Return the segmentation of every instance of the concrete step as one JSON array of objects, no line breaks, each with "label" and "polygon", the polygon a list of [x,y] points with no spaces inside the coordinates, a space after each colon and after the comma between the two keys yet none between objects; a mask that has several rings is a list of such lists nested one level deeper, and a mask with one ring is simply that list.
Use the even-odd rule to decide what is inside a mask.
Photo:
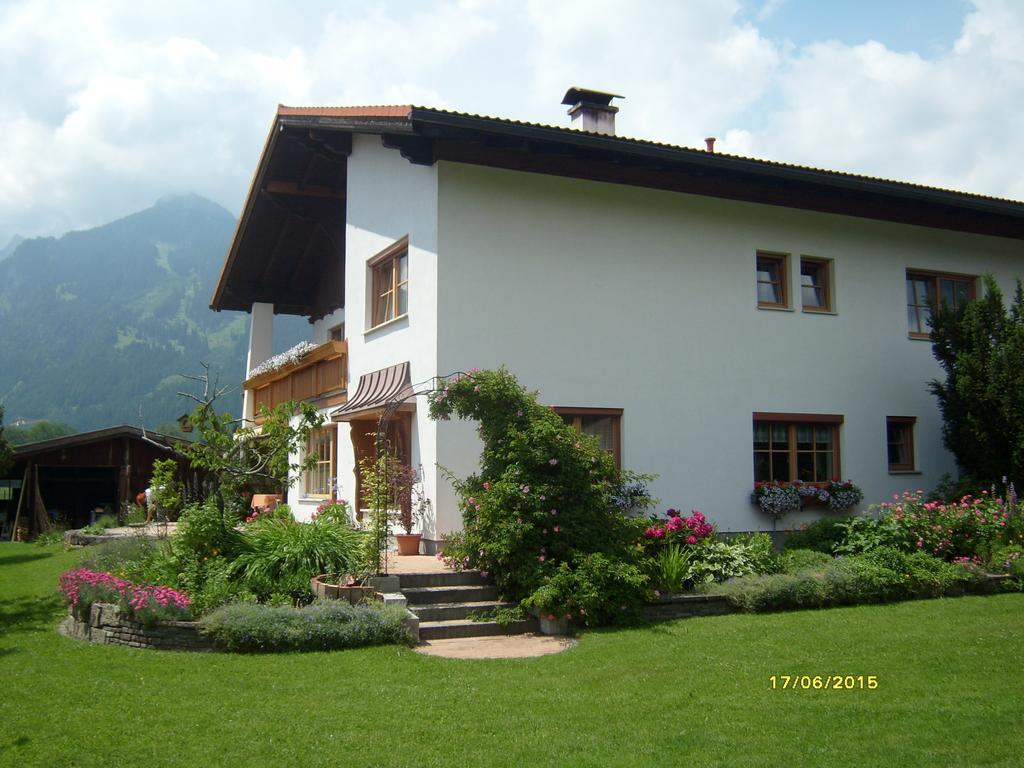
[{"label": "concrete step", "polygon": [[496,588],[491,586],[461,585],[463,586],[447,586],[403,588],[402,592],[406,596],[409,606],[448,603],[459,603],[489,601],[496,601],[498,596]]},{"label": "concrete step", "polygon": [[517,621],[503,627],[496,622],[477,622],[466,619],[457,620],[420,622],[419,629],[420,641],[456,638],[477,637],[510,634],[520,634],[537,631],[538,627],[536,620],[532,619]]},{"label": "concrete step", "polygon": [[479,571],[475,570],[455,571],[435,573],[405,574],[399,574],[401,589],[412,588],[470,585],[475,586],[486,586],[489,582],[482,577]]},{"label": "concrete step", "polygon": [[479,615],[488,613],[496,608],[510,608],[515,604],[495,601],[475,601],[471,602],[449,603],[417,605],[410,608],[422,621],[443,621],[470,618],[471,614]]}]

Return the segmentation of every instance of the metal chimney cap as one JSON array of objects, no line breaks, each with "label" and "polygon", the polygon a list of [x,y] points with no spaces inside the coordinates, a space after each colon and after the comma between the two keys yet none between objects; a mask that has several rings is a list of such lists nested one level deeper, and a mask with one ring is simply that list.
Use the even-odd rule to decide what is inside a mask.
[{"label": "metal chimney cap", "polygon": [[613,98],[626,98],[621,95],[573,86],[568,89],[561,103],[565,105],[571,106],[582,103],[586,103],[604,106],[609,106]]}]

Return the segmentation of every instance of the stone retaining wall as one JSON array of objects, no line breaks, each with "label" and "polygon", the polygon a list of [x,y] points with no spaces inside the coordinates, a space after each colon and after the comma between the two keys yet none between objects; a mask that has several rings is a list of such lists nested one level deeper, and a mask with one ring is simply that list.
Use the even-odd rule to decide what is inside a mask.
[{"label": "stone retaining wall", "polygon": [[718,595],[690,594],[660,595],[656,601],[644,606],[644,616],[649,621],[658,621],[701,616],[723,615],[734,612],[724,596]]},{"label": "stone retaining wall", "polygon": [[112,604],[96,603],[91,606],[87,617],[83,619],[70,612],[60,625],[60,631],[67,636],[98,643],[164,650],[211,651],[215,648],[211,641],[199,633],[197,622],[182,621],[164,622],[149,627],[122,617],[118,606]]}]

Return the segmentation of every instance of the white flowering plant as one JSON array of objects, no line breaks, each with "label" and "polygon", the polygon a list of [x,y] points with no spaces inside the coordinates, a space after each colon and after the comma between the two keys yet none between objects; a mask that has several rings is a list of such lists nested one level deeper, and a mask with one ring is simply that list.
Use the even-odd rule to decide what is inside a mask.
[{"label": "white flowering plant", "polygon": [[248,372],[247,378],[251,378],[283,368],[296,363],[316,348],[317,346],[307,341],[302,341],[291,348],[277,355],[271,357],[256,366]]}]

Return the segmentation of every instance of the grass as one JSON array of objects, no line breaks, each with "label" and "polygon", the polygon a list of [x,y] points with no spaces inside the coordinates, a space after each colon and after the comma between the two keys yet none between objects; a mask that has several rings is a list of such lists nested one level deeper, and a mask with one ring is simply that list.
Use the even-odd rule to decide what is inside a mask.
[{"label": "grass", "polygon": [[[741,615],[687,620],[641,629],[585,633],[575,649],[553,656],[521,660],[464,661],[425,657],[400,647],[272,656],[166,653],[87,644],[59,637],[53,629],[63,610],[55,591],[58,573],[77,562],[80,553],[0,543],[0,656],[4,669],[0,708],[0,766],[367,766],[460,765],[929,766],[933,765],[1018,766],[1024,747],[1024,721],[1019,707],[1024,686],[1024,594],[977,597],[771,615]],[[770,690],[769,676],[785,674],[876,674],[878,689],[834,692]]]}]

